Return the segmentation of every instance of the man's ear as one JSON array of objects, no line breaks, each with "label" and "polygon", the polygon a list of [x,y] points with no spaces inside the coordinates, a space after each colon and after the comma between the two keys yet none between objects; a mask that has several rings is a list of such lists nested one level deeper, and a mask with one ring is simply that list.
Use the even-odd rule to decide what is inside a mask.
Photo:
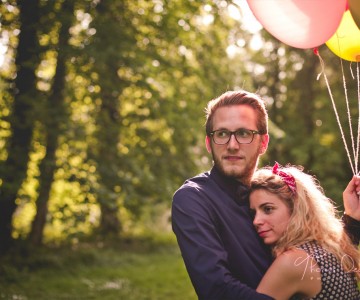
[{"label": "man's ear", "polygon": [[209,136],[206,136],[205,140],[206,146],[207,151],[210,153],[212,153],[211,146],[211,140]]},{"label": "man's ear", "polygon": [[265,153],[268,147],[269,142],[270,138],[268,134],[263,134],[265,135],[261,135],[261,139],[260,154],[261,155]]}]

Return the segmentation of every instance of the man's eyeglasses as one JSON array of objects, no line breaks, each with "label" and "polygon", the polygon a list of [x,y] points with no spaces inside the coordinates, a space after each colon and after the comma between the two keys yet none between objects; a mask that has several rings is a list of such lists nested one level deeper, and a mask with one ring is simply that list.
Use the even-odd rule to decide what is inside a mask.
[{"label": "man's eyeglasses", "polygon": [[249,144],[253,141],[255,133],[256,134],[260,134],[260,132],[259,131],[242,128],[239,129],[235,131],[231,131],[224,129],[217,130],[210,132],[210,136],[211,136],[215,144],[222,145],[223,145],[227,144],[230,140],[232,135],[234,135],[236,140],[239,144]]}]

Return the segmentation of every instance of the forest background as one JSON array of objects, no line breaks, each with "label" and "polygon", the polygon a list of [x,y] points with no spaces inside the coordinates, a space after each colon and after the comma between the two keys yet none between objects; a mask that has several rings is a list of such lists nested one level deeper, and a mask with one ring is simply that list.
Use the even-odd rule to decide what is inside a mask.
[{"label": "forest background", "polygon": [[[211,167],[211,159],[205,149],[204,108],[207,102],[227,90],[242,89],[259,93],[266,102],[270,119],[270,146],[260,165],[272,164],[276,161],[283,165],[290,163],[303,166],[306,171],[316,176],[329,197],[335,201],[341,211],[341,195],[352,173],[326,85],[322,77],[317,79],[322,70],[319,60],[312,50],[293,49],[275,39],[248,19],[243,0],[80,0],[0,0],[0,253],[5,254],[18,246],[32,253],[45,246],[50,249],[66,245],[72,246],[91,241],[115,240],[128,242],[137,238],[166,236],[173,240],[170,222],[170,210],[172,195],[185,179]],[[348,128],[341,62],[347,82],[353,128],[357,129],[358,109],[356,82],[351,75],[352,65],[339,59],[324,45],[319,48],[342,124]],[[349,131],[345,130],[346,140],[350,139]]]}]

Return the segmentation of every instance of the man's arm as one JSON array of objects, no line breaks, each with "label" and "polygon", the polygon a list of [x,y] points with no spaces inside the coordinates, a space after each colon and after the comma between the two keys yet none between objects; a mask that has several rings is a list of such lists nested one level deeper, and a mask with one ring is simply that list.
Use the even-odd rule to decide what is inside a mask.
[{"label": "man's arm", "polygon": [[346,214],[345,213],[342,217],[342,220],[344,224],[344,228],[347,233],[355,245],[358,245],[360,241],[360,221],[357,220],[353,218]]},{"label": "man's arm", "polygon": [[343,193],[343,200],[344,204],[345,212],[342,218],[344,224],[344,228],[354,243],[354,244],[358,245],[360,240],[360,180],[360,176],[353,176],[353,177],[346,188]]},{"label": "man's arm", "polygon": [[185,264],[191,280],[199,299],[204,300],[234,300],[245,299],[254,300],[261,299],[268,300],[272,298],[257,292],[233,277],[228,267],[227,254],[224,248],[221,240],[216,230],[213,217],[205,202],[201,200],[196,192],[192,192],[188,189],[178,191],[174,196],[172,208],[172,223]]}]

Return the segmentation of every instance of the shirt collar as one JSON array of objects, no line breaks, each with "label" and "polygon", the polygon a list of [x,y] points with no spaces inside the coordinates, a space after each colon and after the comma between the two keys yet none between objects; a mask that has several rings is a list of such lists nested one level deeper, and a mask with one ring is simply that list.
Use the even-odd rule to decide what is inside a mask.
[{"label": "shirt collar", "polygon": [[232,177],[228,176],[226,176],[221,172],[214,166],[211,170],[210,172],[210,176],[221,188],[224,191],[235,201],[239,204],[242,205],[248,205],[249,201],[249,187]]}]

